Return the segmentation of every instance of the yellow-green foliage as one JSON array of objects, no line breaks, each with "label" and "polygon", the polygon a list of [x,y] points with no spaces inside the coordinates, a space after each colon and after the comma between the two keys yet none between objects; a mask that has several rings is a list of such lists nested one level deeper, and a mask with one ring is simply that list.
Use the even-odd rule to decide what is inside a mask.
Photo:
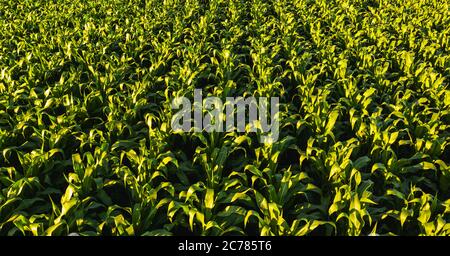
[{"label": "yellow-green foliage", "polygon": [[[64,235],[75,232],[85,235],[233,235],[366,235],[374,233],[396,235],[450,235],[450,92],[448,87],[450,71],[450,2],[446,0],[83,0],[0,0],[0,235]],[[192,97],[195,88],[202,88],[204,95],[225,96],[280,97],[280,139],[272,145],[260,144],[255,133],[174,133],[169,126],[173,113],[169,103],[178,95]]]}]

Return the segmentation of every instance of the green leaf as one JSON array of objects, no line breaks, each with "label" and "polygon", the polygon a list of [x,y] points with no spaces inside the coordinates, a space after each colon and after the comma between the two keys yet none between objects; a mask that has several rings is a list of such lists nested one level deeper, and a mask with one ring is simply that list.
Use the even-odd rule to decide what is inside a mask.
[{"label": "green leaf", "polygon": [[373,165],[371,171],[372,173],[378,170],[382,170],[382,171],[386,172],[387,170],[384,164],[380,163],[377,163]]},{"label": "green leaf", "polygon": [[214,206],[214,190],[212,189],[208,189],[206,190],[205,201],[205,207],[208,209],[212,209]]},{"label": "green leaf", "polygon": [[341,169],[338,164],[335,163],[331,168],[329,176],[329,180],[331,180],[335,175],[340,173],[341,171]]},{"label": "green leaf", "polygon": [[357,160],[353,162],[353,167],[358,170],[360,170],[368,165],[371,161],[370,157],[364,156],[357,159]]},{"label": "green leaf", "polygon": [[407,218],[407,217],[411,216],[410,213],[410,212],[407,208],[403,207],[405,208],[402,208],[400,215],[400,220],[402,228],[404,224]]},{"label": "green leaf", "polygon": [[328,117],[327,124],[325,128],[325,134],[331,134],[332,131],[339,116],[339,112],[336,110],[335,110],[331,112]]},{"label": "green leaf", "polygon": [[250,172],[258,177],[263,177],[263,175],[261,171],[256,167],[253,165],[248,165],[244,168],[246,172],[247,171],[251,171]]}]

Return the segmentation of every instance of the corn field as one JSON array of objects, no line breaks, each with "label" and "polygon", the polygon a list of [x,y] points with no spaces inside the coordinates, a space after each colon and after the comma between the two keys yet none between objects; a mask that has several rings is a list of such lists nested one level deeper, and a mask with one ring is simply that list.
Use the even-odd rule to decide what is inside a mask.
[{"label": "corn field", "polygon": [[[63,236],[74,233],[84,236],[226,235],[285,236],[450,235],[450,0],[65,0],[0,0],[0,236]],[[195,89],[201,89],[204,96],[227,97],[279,97],[279,139],[271,144],[260,143],[260,132],[174,132],[170,124],[175,113],[171,101],[178,96],[193,97]]]}]

